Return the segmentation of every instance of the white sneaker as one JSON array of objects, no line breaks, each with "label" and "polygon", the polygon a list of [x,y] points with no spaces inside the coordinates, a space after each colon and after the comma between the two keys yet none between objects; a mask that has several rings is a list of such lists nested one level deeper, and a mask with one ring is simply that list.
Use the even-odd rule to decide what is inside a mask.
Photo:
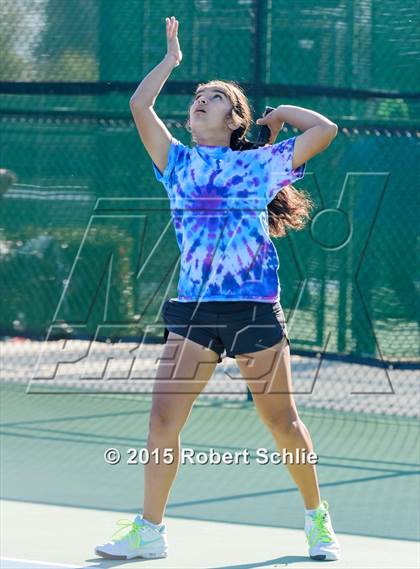
[{"label": "white sneaker", "polygon": [[[99,545],[95,548],[95,552],[98,556],[125,559],[131,559],[137,557],[152,559],[166,557],[168,548],[166,526],[162,524],[160,527],[155,528],[150,525],[143,519],[141,515],[137,515],[133,522],[129,520],[118,520],[117,524],[122,526],[112,537],[110,542]],[[130,531],[116,540],[112,540],[113,536],[126,529]]]},{"label": "white sneaker", "polygon": [[338,560],[340,556],[340,545],[332,527],[331,520],[328,510],[328,503],[324,500],[314,513],[305,515],[305,531],[309,548],[309,556],[313,559],[319,561],[329,561]]}]

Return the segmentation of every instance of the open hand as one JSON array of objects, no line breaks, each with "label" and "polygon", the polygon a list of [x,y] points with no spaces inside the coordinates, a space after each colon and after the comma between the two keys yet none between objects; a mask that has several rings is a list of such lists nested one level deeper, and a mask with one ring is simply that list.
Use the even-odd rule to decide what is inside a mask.
[{"label": "open hand", "polygon": [[166,17],[166,25],[167,47],[167,55],[170,55],[174,57],[177,67],[182,60],[182,54],[179,43],[178,38],[178,32],[179,22],[176,18],[172,16],[171,18]]},{"label": "open hand", "polygon": [[282,129],[284,125],[284,121],[281,117],[281,112],[278,108],[267,114],[267,115],[256,120],[256,124],[261,126],[263,125],[267,125],[271,132],[271,135],[269,140],[269,144],[274,144],[277,137],[279,133]]}]

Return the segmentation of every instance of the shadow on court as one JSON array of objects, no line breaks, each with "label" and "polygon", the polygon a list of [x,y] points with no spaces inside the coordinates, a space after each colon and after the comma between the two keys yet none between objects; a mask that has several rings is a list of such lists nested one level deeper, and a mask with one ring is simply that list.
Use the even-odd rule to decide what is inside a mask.
[{"label": "shadow on court", "polygon": [[[315,562],[308,557],[300,556],[283,556],[273,559],[269,559],[265,561],[232,565],[218,565],[217,569],[254,569],[268,567],[285,566],[297,563],[305,563],[314,564]],[[109,560],[98,558],[93,559],[88,559],[85,561],[92,564],[85,567],[109,568],[124,567],[129,567],[136,563],[140,568],[141,564],[149,563],[151,561],[138,559],[130,560]]]}]

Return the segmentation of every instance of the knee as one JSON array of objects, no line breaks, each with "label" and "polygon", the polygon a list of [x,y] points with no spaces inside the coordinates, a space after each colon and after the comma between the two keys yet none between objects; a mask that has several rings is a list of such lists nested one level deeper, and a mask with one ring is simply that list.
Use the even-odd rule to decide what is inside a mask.
[{"label": "knee", "polygon": [[303,428],[302,423],[299,418],[294,415],[289,415],[285,414],[287,415],[278,416],[268,419],[266,422],[267,425],[272,434],[283,437],[292,437],[297,434],[301,432]]},{"label": "knee", "polygon": [[149,424],[149,438],[169,438],[177,437],[181,430],[182,426],[182,422],[178,420],[174,417],[164,412],[152,412],[150,417]]}]

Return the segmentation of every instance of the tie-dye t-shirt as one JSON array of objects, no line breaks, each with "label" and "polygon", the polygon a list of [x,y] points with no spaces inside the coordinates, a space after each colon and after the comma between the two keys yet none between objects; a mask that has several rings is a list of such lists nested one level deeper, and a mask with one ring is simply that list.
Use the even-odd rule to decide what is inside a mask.
[{"label": "tie-dye t-shirt", "polygon": [[157,180],[163,184],[169,196],[172,219],[181,256],[177,300],[181,302],[202,301],[256,301],[274,303],[280,299],[279,262],[277,252],[269,234],[267,205],[284,186],[302,178],[305,171],[306,163],[293,170],[292,161],[296,136],[280,142],[255,149],[238,151],[224,146],[197,145],[190,148],[172,137],[167,166],[163,173],[152,163]]}]

